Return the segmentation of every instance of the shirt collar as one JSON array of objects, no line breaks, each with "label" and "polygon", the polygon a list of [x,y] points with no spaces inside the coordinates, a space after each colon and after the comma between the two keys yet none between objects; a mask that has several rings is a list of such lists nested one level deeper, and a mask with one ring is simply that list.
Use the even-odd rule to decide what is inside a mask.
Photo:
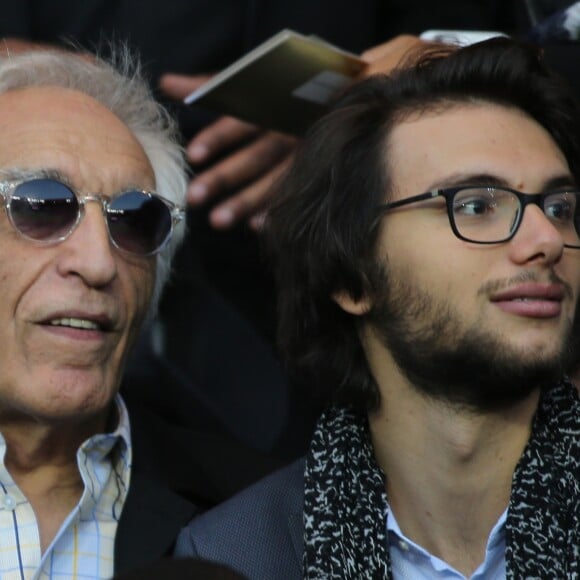
[{"label": "shirt collar", "polygon": [[128,410],[121,396],[117,394],[114,400],[114,409],[117,419],[115,428],[111,431],[107,433],[96,434],[84,441],[80,447],[79,451],[94,458],[96,460],[101,460],[107,456],[118,442],[124,450],[130,449],[131,445],[130,424]]}]

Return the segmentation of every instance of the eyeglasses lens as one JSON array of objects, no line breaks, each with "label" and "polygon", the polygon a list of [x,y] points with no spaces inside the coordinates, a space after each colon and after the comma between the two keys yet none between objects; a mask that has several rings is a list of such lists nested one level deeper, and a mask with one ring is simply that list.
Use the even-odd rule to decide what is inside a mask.
[{"label": "eyeglasses lens", "polygon": [[[453,218],[458,232],[466,239],[476,242],[486,242],[491,243],[504,241],[510,238],[519,223],[522,210],[522,204],[515,193],[499,188],[483,187],[481,188],[468,188],[458,191],[453,199]],[[543,199],[542,210],[546,216],[563,237],[565,245],[572,247],[580,247],[580,239],[578,233],[579,220],[578,213],[578,193],[574,191],[550,194]],[[543,198],[537,198],[538,202]]]},{"label": "eyeglasses lens", "polygon": [[578,196],[579,192],[564,192],[560,193],[555,193],[546,197],[544,201],[544,213],[558,230],[562,236],[566,245],[570,247],[580,247],[580,238],[578,234],[578,228],[580,224],[578,215],[579,209]]},{"label": "eyeglasses lens", "polygon": [[149,195],[139,191],[130,191],[116,197],[108,204],[107,217],[108,225],[110,234],[117,246],[128,252],[141,255],[151,254],[164,245],[171,231],[172,221],[171,212],[164,202],[157,197]]},{"label": "eyeglasses lens", "polygon": [[510,236],[514,227],[517,222],[521,208],[518,198],[509,191],[482,187],[483,188],[471,188],[460,190],[455,196],[453,202],[453,215],[456,226],[461,235],[468,239],[479,242],[492,242],[504,240]]},{"label": "eyeglasses lens", "polygon": [[66,237],[78,218],[79,205],[77,199],[73,192],[63,184],[49,179],[34,179],[20,184],[16,187],[10,202],[10,217],[16,229],[26,237],[34,240],[43,241],[57,240],[62,237]]}]

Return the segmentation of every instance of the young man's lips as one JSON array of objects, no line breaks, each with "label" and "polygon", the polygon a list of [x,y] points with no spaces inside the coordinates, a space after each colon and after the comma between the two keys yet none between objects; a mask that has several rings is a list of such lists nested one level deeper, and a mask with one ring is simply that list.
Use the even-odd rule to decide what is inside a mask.
[{"label": "young man's lips", "polygon": [[536,318],[550,318],[560,316],[562,308],[562,302],[565,296],[565,292],[564,287],[560,284],[531,284],[531,283],[513,287],[497,293],[491,297],[491,301],[499,307],[502,311],[521,316]]}]

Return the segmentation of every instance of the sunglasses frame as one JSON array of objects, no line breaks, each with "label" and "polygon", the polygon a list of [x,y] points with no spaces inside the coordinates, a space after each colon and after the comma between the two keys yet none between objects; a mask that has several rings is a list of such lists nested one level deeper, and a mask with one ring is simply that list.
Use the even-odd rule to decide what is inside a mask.
[{"label": "sunglasses frame", "polygon": [[[185,218],[185,209],[155,192],[136,188],[124,190],[113,195],[86,193],[82,194],[70,185],[58,179],[40,176],[18,179],[0,180],[0,193],[7,216],[13,228],[22,238],[39,245],[48,246],[60,243],[69,238],[79,225],[85,213],[85,203],[90,202],[99,202],[106,225],[109,239],[115,248],[121,252],[136,256],[145,257],[152,256],[160,252],[167,244],[172,236],[175,226]],[[34,181],[49,181],[64,187],[72,193],[77,201],[78,206],[76,218],[64,235],[46,239],[38,239],[28,236],[16,225],[12,213],[12,200],[18,197],[15,193],[17,188],[22,184]],[[169,212],[171,221],[169,230],[163,242],[151,252],[144,253],[131,251],[119,245],[112,235],[108,219],[110,206],[113,201],[126,194],[139,193],[151,198],[155,198],[161,201]]]}]

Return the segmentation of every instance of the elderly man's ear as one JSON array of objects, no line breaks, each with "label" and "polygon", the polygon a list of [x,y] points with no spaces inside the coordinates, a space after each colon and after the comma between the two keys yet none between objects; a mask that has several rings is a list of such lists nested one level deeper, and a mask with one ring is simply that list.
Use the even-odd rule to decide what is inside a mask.
[{"label": "elderly man's ear", "polygon": [[372,301],[365,292],[360,298],[356,299],[348,292],[345,290],[341,290],[332,294],[332,298],[338,305],[341,309],[350,314],[357,316],[362,316],[366,314],[372,309]]}]

